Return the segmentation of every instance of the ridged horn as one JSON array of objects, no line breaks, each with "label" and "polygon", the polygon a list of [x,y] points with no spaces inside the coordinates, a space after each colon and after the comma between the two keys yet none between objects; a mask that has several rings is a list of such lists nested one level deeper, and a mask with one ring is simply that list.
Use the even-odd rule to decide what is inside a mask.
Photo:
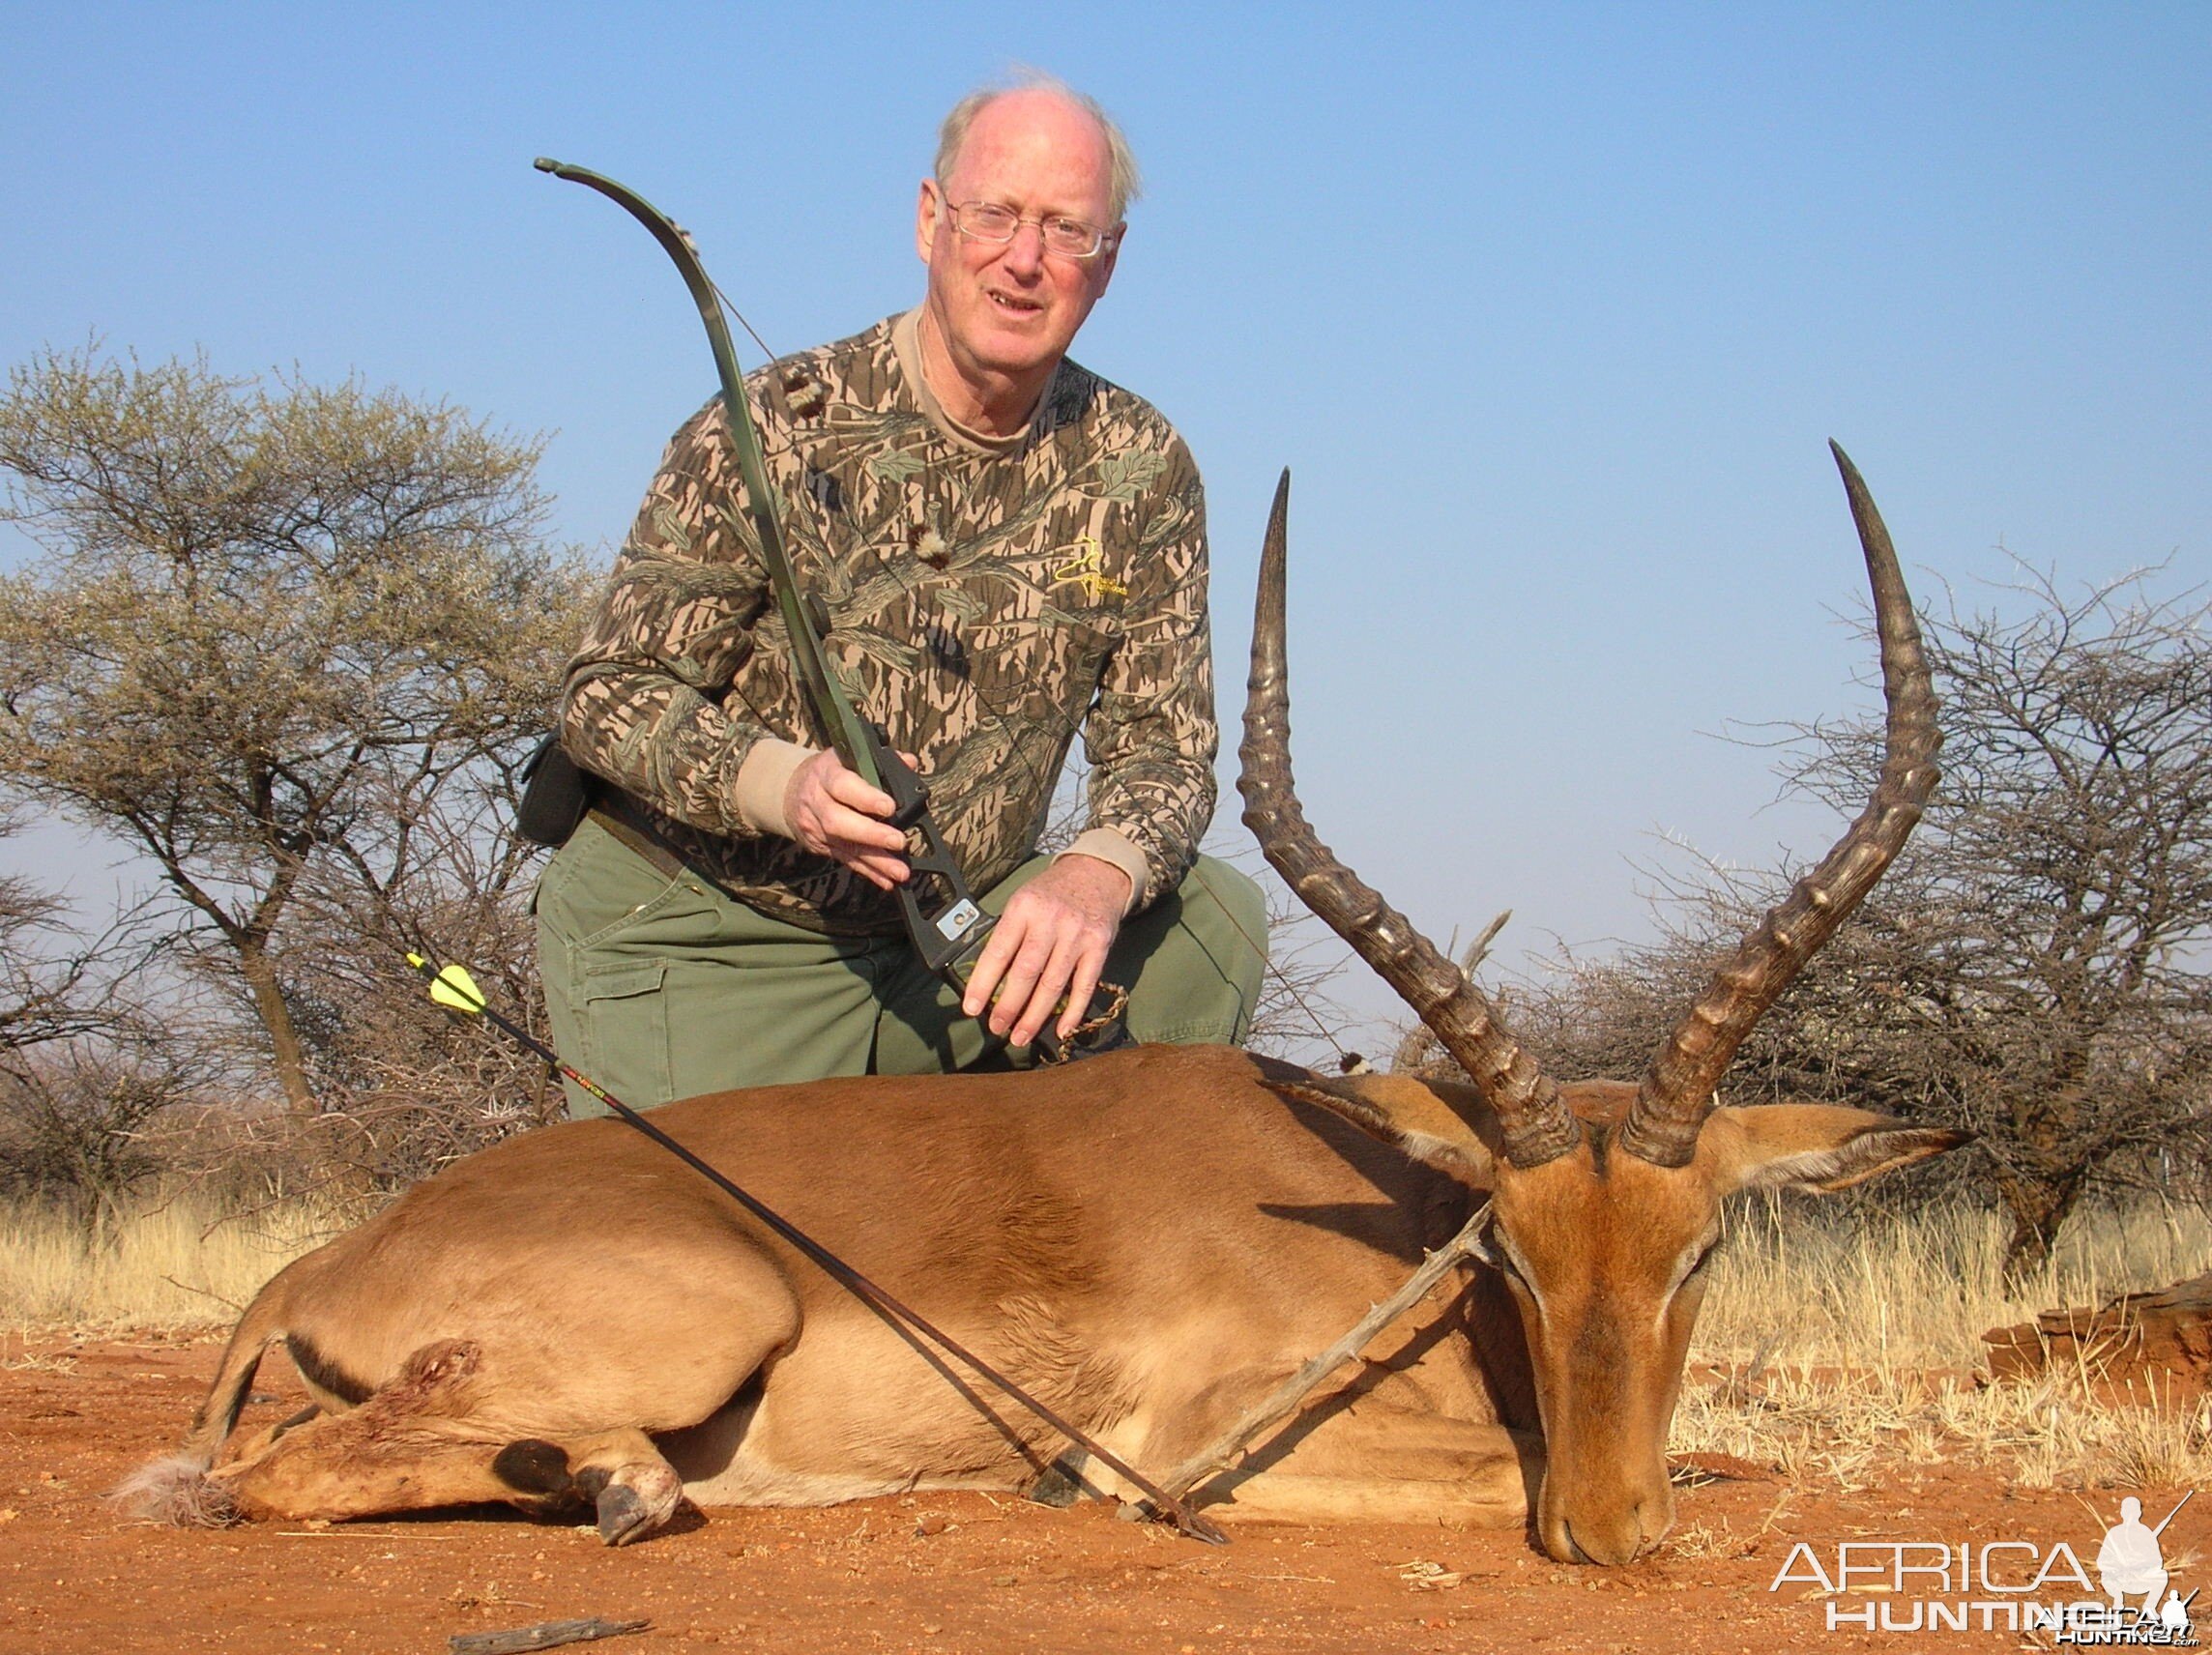
[{"label": "ridged horn", "polygon": [[1320,842],[1304,819],[1295,792],[1289,754],[1289,712],[1285,640],[1287,519],[1290,474],[1286,468],[1274,496],[1261,566],[1238,787],[1245,800],[1243,819],[1259,840],[1265,855],[1307,907],[1351,945],[1410,1005],[1464,1068],[1500,1121],[1507,1160],[1526,1170],[1572,1150],[1580,1137],[1579,1125],[1551,1082],[1500,1024],[1486,999],[1459,970]]},{"label": "ridged horn", "polygon": [[1719,967],[1705,989],[1654,1056],[1620,1132],[1621,1148],[1651,1164],[1673,1167],[1688,1163],[1724,1072],[1756,1023],[1877,882],[1906,841],[1938,779],[1937,706],[1919,629],[1889,534],[1850,458],[1831,441],[1863,550],[1873,594],[1887,711],[1884,761],[1870,802],[1838,843]]}]

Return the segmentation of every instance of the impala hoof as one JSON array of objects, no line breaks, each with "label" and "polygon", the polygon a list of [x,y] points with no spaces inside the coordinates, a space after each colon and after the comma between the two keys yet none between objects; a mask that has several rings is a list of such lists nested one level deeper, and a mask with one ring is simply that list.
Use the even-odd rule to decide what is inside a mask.
[{"label": "impala hoof", "polygon": [[1024,1497],[1034,1504],[1063,1509],[1074,1506],[1084,1495],[1084,1488],[1078,1473],[1062,1458],[1048,1465],[1024,1491]]},{"label": "impala hoof", "polygon": [[618,1485],[610,1485],[597,1501],[597,1525],[602,1541],[609,1546],[622,1546],[650,1533],[654,1525],[649,1506],[635,1492]]},{"label": "impala hoof", "polygon": [[[674,1517],[683,1500],[683,1485],[675,1471],[665,1465],[626,1466],[610,1476],[587,1470],[578,1476],[578,1486],[594,1499],[598,1531],[603,1542],[611,1547],[634,1543],[660,1529]],[[605,1475],[604,1485],[594,1491],[590,1485]]]}]

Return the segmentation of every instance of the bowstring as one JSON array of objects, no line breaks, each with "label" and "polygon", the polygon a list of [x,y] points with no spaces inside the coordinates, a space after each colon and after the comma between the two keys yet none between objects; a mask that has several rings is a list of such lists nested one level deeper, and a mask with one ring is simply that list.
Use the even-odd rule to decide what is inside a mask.
[{"label": "bowstring", "polygon": [[708,283],[717,301],[737,321],[762,352],[765,365],[780,359],[713,277],[708,276]]}]

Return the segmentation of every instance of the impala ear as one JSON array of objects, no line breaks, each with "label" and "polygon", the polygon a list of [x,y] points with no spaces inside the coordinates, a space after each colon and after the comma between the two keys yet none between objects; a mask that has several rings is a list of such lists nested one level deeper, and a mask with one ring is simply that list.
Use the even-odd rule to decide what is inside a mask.
[{"label": "impala ear", "polygon": [[1914,1126],[1894,1118],[1848,1108],[1811,1105],[1776,1105],[1718,1109],[1703,1126],[1699,1154],[1712,1156],[1724,1189],[1790,1187],[1818,1193],[1832,1193],[1971,1142],[1973,1134],[1954,1129]]},{"label": "impala ear", "polygon": [[1494,1147],[1484,1135],[1496,1136],[1496,1121],[1471,1087],[1422,1081],[1405,1075],[1365,1074],[1337,1078],[1270,1079],[1263,1083],[1280,1094],[1326,1108],[1381,1141],[1472,1186],[1489,1189],[1493,1182]]}]

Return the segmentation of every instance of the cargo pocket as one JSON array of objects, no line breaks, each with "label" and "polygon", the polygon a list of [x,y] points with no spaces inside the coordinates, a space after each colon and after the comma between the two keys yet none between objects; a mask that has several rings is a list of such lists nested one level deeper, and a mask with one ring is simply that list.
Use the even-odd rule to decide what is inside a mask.
[{"label": "cargo pocket", "polygon": [[586,972],[582,982],[584,1061],[578,1065],[587,1077],[634,1109],[651,1109],[670,1101],[674,1091],[666,997],[667,962],[655,960]]}]

